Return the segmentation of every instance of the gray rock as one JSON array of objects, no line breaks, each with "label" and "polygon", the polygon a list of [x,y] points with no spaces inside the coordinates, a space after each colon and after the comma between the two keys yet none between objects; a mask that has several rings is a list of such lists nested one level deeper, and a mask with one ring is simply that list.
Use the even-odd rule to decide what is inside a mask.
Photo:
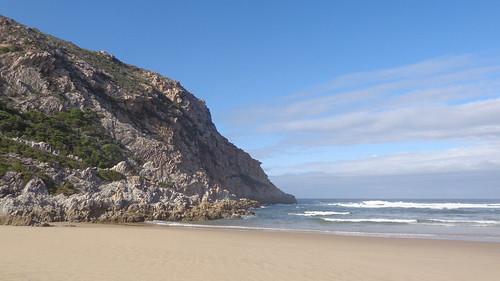
[{"label": "gray rock", "polygon": [[129,161],[122,161],[120,162],[111,168],[111,170],[118,172],[124,175],[133,175],[135,171],[135,165]]},{"label": "gray rock", "polygon": [[[47,176],[42,178],[32,178],[24,185],[21,174],[11,171],[0,177],[0,221],[13,224],[30,224],[54,221],[138,221],[160,219],[181,220],[238,216],[257,203],[295,203],[294,197],[281,191],[270,181],[257,160],[252,159],[250,155],[232,144],[217,131],[205,103],[183,88],[180,83],[156,73],[125,64],[106,52],[95,52],[84,50],[71,43],[54,38],[19,24],[5,17],[0,17],[0,45],[5,46],[17,46],[16,50],[0,53],[0,101],[19,111],[35,110],[50,115],[75,108],[92,111],[100,116],[100,124],[109,136],[126,150],[126,159],[109,169],[126,176],[111,182],[100,178],[97,167],[79,169],[63,167],[57,163],[44,163],[17,155],[7,156],[23,161],[23,165]],[[20,140],[35,149],[59,156],[60,152],[47,143],[24,139]],[[48,194],[48,190],[62,186],[71,187],[77,194],[60,195]],[[67,158],[82,162],[77,156],[68,155]]]},{"label": "gray rock", "polygon": [[4,197],[8,195],[15,196],[19,195],[22,190],[24,187],[23,178],[21,173],[12,171],[7,171],[0,179],[0,198]]},{"label": "gray rock", "polygon": [[47,195],[48,191],[46,186],[43,180],[37,177],[35,177],[27,182],[22,192],[24,194],[31,194],[29,193],[36,195]]}]

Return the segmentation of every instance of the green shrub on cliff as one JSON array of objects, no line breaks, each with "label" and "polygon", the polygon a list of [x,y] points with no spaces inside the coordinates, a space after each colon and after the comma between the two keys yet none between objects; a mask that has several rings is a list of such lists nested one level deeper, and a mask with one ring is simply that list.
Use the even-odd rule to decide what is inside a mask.
[{"label": "green shrub on cliff", "polygon": [[101,169],[99,169],[98,172],[98,176],[102,179],[108,181],[118,181],[124,179],[125,177],[124,175],[120,173],[113,170]]},{"label": "green shrub on cliff", "polygon": [[[83,164],[80,162],[66,157],[54,155],[44,151],[37,149],[31,147],[25,144],[0,136],[0,154],[14,153],[20,155],[20,156],[37,160],[41,162],[45,162],[52,163],[56,162],[64,167],[77,168],[83,167]],[[8,163],[4,161],[3,166],[5,167]]]},{"label": "green shrub on cliff", "polygon": [[24,184],[25,184],[35,176],[43,180],[49,190],[55,185],[52,179],[46,175],[40,172],[40,170],[35,167],[23,164],[22,162],[17,159],[0,155],[0,178],[8,171],[17,172],[21,174]]},{"label": "green shrub on cliff", "polygon": [[[100,124],[98,115],[93,112],[76,109],[60,112],[52,116],[36,111],[31,111],[24,113],[9,108],[0,102],[0,133],[4,136],[10,138],[18,137],[29,140],[48,143],[51,147],[59,152],[62,156],[74,155],[80,158],[85,166],[96,166],[102,168],[107,168],[112,166],[124,159],[124,148],[117,144]],[[39,151],[35,158],[39,159],[44,154]],[[19,150],[12,142],[9,147],[15,150]],[[24,153],[34,153],[23,148]],[[3,151],[6,152],[17,152],[15,151]]]},{"label": "green shrub on cliff", "polygon": [[4,175],[6,172],[11,171],[18,172],[22,174],[23,176],[23,180],[26,182],[30,179],[32,175],[28,168],[22,164],[22,163],[17,160],[11,159],[7,157],[0,156],[0,177]]},{"label": "green shrub on cliff", "polygon": [[18,46],[8,45],[9,46],[4,45],[2,46],[0,46],[0,54],[5,54],[7,53],[20,51],[22,49]]},{"label": "green shrub on cliff", "polygon": [[49,193],[54,195],[63,194],[67,196],[78,193],[79,192],[71,183],[67,182],[64,183],[64,184],[50,188],[48,189]]}]

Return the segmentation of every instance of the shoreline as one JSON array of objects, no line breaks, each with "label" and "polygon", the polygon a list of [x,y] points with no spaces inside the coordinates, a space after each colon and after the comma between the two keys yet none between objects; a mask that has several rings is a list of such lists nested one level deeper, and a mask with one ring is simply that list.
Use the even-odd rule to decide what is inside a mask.
[{"label": "shoreline", "polygon": [[[150,222],[125,223],[79,222],[75,223],[71,222],[51,222],[49,226],[24,226],[0,225],[0,230],[12,228],[13,229],[104,229],[149,229],[161,231],[184,231],[196,233],[212,232],[219,233],[246,233],[246,235],[257,234],[278,236],[282,235],[312,237],[331,237],[331,239],[348,239],[373,240],[374,243],[378,240],[395,241],[422,242],[435,243],[480,244],[498,246],[500,251],[500,242],[493,241],[471,240],[428,238],[424,236],[433,236],[425,234],[421,237],[413,237],[404,235],[391,237],[384,234],[386,233],[373,233],[375,235],[369,235],[372,233],[359,232],[326,231],[318,230],[285,229],[273,228],[266,228],[231,226],[207,225],[190,225],[186,223],[181,225],[163,225]],[[353,234],[351,233],[359,233],[359,235]]]},{"label": "shoreline", "polygon": [[[266,232],[289,233],[319,234],[325,235],[363,237],[391,238],[412,239],[427,239],[418,237],[416,236],[425,237],[433,237],[436,235],[430,234],[421,234],[389,233],[380,233],[358,232],[339,231],[335,231],[308,229],[273,228],[262,227],[242,226],[220,225],[209,225],[185,223],[169,222],[144,222],[144,224],[149,224],[154,226],[179,228],[204,229],[234,230],[237,231],[259,231]],[[452,239],[426,238],[432,240],[449,240],[456,241]],[[481,242],[489,242],[487,241],[471,240],[470,241]],[[455,240],[458,241],[468,241],[470,240]]]},{"label": "shoreline", "polygon": [[[473,242],[500,243],[497,237],[477,237],[461,235],[453,236],[449,235],[442,235],[427,233],[390,233],[374,232],[352,231],[336,231],[313,229],[274,228],[264,227],[229,225],[216,225],[176,222],[160,221],[147,221],[140,224],[163,227],[197,229],[210,229],[250,231],[276,232],[280,233],[284,233],[288,232],[293,233],[306,233],[328,235],[341,236],[387,238],[392,239],[417,239],[447,241],[462,241]],[[492,238],[489,240],[486,238]]]},{"label": "shoreline", "polygon": [[[124,223],[108,223],[96,222],[98,223],[84,222],[73,223],[71,222],[53,222],[48,226],[22,226],[0,225],[0,230],[11,228],[16,229],[53,229],[58,228],[67,229],[149,229],[161,231],[184,231],[196,233],[212,232],[219,233],[241,233],[263,235],[269,234],[275,236],[286,235],[293,236],[328,237],[332,239],[354,239],[379,241],[400,241],[437,243],[478,244],[482,244],[496,246],[500,247],[500,242],[492,241],[470,240],[451,239],[425,238],[425,236],[433,236],[425,234],[421,237],[403,236],[405,235],[389,237],[384,233],[369,235],[372,233],[356,232],[343,232],[315,230],[309,230],[247,227],[234,226],[204,225],[190,225],[186,224],[178,225],[163,225],[150,222]],[[351,233],[359,233],[359,235],[353,234]]]},{"label": "shoreline", "polygon": [[[345,238],[350,239],[357,239],[392,240],[427,241],[433,243],[446,242],[492,244],[500,246],[500,242],[494,241],[472,240],[451,239],[441,238],[429,238],[438,236],[431,234],[423,234],[419,237],[413,237],[414,234],[404,234],[395,233],[394,236],[388,236],[384,233],[351,232],[337,231],[310,230],[304,229],[288,229],[274,228],[256,227],[213,225],[191,224],[187,223],[167,222],[173,224],[169,225],[158,224],[148,221],[144,222],[132,223],[95,223],[83,222],[79,223],[63,222],[51,223],[51,227],[65,227],[78,228],[107,227],[112,228],[116,227],[121,228],[145,228],[172,230],[182,231],[183,230],[197,232],[210,231],[224,233],[224,232],[247,233],[257,233],[277,235],[296,235],[332,237],[335,239]],[[30,228],[40,228],[29,226],[19,226]]]},{"label": "shoreline", "polygon": [[355,231],[335,231],[311,229],[276,228],[232,225],[215,225],[195,223],[185,222],[161,221],[147,221],[143,222],[119,223],[97,222],[51,222],[46,226],[31,226],[23,225],[19,226],[11,225],[0,225],[0,227],[20,227],[35,228],[58,227],[95,227],[99,226],[108,227],[137,227],[175,229],[210,230],[225,231],[244,231],[253,232],[276,233],[307,234],[340,237],[350,237],[390,239],[424,240],[435,241],[449,241],[466,242],[483,243],[500,244],[500,241],[483,239],[478,238],[474,239],[467,239],[471,237],[459,236],[453,238],[443,235],[419,233],[382,233]]}]

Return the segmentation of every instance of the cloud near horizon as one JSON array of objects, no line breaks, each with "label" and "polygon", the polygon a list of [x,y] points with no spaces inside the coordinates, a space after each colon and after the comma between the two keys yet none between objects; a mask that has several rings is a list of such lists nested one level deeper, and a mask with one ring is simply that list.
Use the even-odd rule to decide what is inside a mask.
[{"label": "cloud near horizon", "polygon": [[[250,149],[251,154],[264,162],[264,167],[272,176],[319,173],[332,177],[386,176],[465,172],[500,171],[500,63],[469,55],[436,58],[410,65],[340,76],[330,81],[294,95],[237,110],[231,114],[230,126],[232,135],[268,139],[264,145]],[[407,151],[386,151],[381,155],[373,157],[372,154],[379,154],[376,150],[354,159],[347,157],[343,159],[334,155],[338,149],[355,150],[359,145],[388,145],[406,143]],[[446,143],[441,149],[412,149],[411,143]],[[331,159],[316,159],[307,152],[318,150],[327,151],[331,148]],[[272,159],[284,154],[303,154],[297,160],[281,163]]]},{"label": "cloud near horizon", "polygon": [[378,176],[430,174],[460,172],[489,171],[500,171],[500,143],[495,144],[475,145],[468,147],[453,148],[445,150],[428,152],[414,152],[393,154],[381,156],[374,156],[353,160],[349,160],[330,162],[326,161],[316,162],[307,162],[294,165],[274,166],[272,170],[274,174],[295,174],[318,173],[339,177]]}]

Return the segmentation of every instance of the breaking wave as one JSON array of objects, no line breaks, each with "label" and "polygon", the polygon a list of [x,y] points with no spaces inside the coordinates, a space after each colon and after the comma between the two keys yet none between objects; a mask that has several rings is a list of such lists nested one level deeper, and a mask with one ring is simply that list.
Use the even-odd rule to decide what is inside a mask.
[{"label": "breaking wave", "polygon": [[408,208],[431,209],[439,210],[456,209],[500,209],[500,204],[474,203],[428,203],[406,202],[400,201],[396,202],[375,200],[371,200],[367,201],[358,202],[340,203],[329,203],[328,205],[332,206],[336,206],[350,208]]},{"label": "breaking wave", "polygon": [[471,224],[490,225],[500,225],[500,221],[492,220],[465,220],[447,219],[429,219],[426,221],[441,223],[463,224]]},{"label": "breaking wave", "polygon": [[326,211],[306,211],[303,213],[288,213],[289,215],[304,216],[308,217],[317,216],[322,216],[339,215],[348,215],[351,213],[349,212],[344,212]]},{"label": "breaking wave", "polygon": [[384,223],[407,224],[417,224],[440,225],[453,226],[461,224],[478,225],[489,225],[491,226],[496,225],[500,225],[500,221],[494,220],[470,220],[448,219],[399,219],[377,218],[361,218],[351,219],[329,218],[321,218],[323,221],[341,223]]},{"label": "breaking wave", "polygon": [[401,223],[405,224],[418,223],[418,221],[413,219],[394,219],[376,218],[372,218],[352,219],[345,219],[327,218],[323,218],[321,219],[328,222],[349,223]]}]

